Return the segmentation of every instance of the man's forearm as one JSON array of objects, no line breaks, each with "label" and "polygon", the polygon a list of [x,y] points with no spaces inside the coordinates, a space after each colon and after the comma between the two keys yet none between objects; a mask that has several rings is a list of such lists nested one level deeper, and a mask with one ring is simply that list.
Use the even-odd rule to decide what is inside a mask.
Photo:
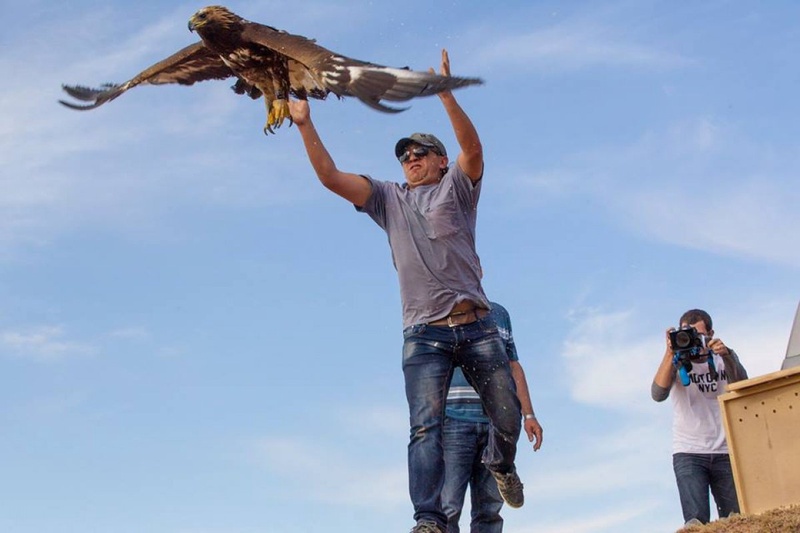
[{"label": "man's forearm", "polygon": [[515,361],[510,362],[512,376],[515,382],[517,395],[520,402],[521,410],[521,415],[535,415],[525,374],[521,365]]},{"label": "man's forearm", "polygon": [[726,372],[728,376],[728,383],[732,383],[743,380],[748,378],[747,372],[741,364],[737,356],[733,350],[728,349],[728,355],[721,356],[725,364]]},{"label": "man's forearm", "polygon": [[310,120],[305,123],[298,126],[309,160],[315,172],[322,183],[327,185],[326,180],[335,173],[336,167],[332,158],[322,142],[316,129],[313,123]]},{"label": "man's forearm", "polygon": [[480,154],[482,150],[480,139],[476,129],[471,120],[461,106],[460,106],[451,92],[447,92],[440,95],[441,100],[450,120],[456,139],[463,153],[470,155],[474,153]]},{"label": "man's forearm", "polygon": [[[651,386],[651,395],[655,401],[663,401],[668,395],[674,381],[676,371],[675,367],[672,363],[672,353],[669,351],[665,351],[662,361],[653,379],[653,386]],[[663,394],[663,390],[667,391],[666,395]]]}]

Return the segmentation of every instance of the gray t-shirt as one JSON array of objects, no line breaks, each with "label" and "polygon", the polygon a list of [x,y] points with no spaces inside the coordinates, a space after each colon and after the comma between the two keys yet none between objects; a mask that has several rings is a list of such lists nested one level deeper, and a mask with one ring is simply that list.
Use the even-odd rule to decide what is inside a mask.
[{"label": "gray t-shirt", "polygon": [[402,303],[404,328],[417,324],[431,322],[447,316],[454,305],[462,300],[473,300],[489,309],[489,303],[480,284],[481,275],[479,259],[475,247],[475,232],[478,204],[482,180],[473,185],[469,178],[456,164],[449,169],[439,183],[411,188],[404,184],[375,180],[367,176],[372,186],[372,193],[363,207],[357,209],[368,214],[387,234],[395,267],[398,273]]}]

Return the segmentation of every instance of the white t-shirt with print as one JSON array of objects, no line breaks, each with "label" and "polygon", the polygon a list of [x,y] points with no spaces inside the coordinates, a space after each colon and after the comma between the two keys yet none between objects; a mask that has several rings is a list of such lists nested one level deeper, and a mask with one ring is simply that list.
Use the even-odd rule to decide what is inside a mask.
[{"label": "white t-shirt with print", "polygon": [[688,386],[683,385],[677,373],[670,395],[673,402],[673,453],[713,453],[728,454],[728,449],[724,431],[719,403],[717,397],[724,392],[728,382],[724,361],[719,355],[714,354],[713,358],[718,375],[714,380],[706,358],[692,364],[692,369],[689,373],[690,382]]}]

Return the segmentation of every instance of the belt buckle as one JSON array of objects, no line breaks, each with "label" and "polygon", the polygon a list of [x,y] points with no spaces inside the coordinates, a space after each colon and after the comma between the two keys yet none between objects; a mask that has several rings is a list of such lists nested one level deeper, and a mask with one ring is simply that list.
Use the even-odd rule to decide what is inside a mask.
[{"label": "belt buckle", "polygon": [[461,312],[457,312],[447,316],[447,323],[448,327],[452,328],[458,326],[463,324],[453,322],[453,318],[455,317],[459,317],[467,315],[468,313],[473,311],[465,311]]}]

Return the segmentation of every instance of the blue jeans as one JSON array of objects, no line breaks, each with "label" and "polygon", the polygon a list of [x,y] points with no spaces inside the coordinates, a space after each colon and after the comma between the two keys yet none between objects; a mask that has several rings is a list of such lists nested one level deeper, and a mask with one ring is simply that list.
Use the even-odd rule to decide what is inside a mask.
[{"label": "blue jeans", "polygon": [[725,519],[730,513],[740,513],[729,455],[725,454],[703,454],[675,453],[673,457],[673,466],[675,474],[685,523],[694,518],[705,524],[710,521],[709,488],[714,498],[717,508],[718,516]]},{"label": "blue jeans", "polygon": [[414,519],[435,521],[442,528],[446,527],[447,518],[442,508],[441,494],[444,483],[444,457],[442,439],[442,429],[446,396],[454,366],[460,365],[467,379],[480,395],[483,407],[492,423],[482,460],[489,470],[505,473],[513,471],[516,446],[521,427],[520,406],[506,353],[492,317],[485,317],[472,323],[451,328],[446,326],[415,325],[404,329],[403,368],[410,418],[410,440],[408,448],[409,490],[415,512]]},{"label": "blue jeans", "polygon": [[445,480],[442,496],[443,509],[448,518],[447,533],[460,533],[459,524],[467,487],[469,486],[471,498],[471,533],[503,533],[503,520],[500,515],[503,501],[493,477],[481,460],[482,454],[488,443],[490,425],[486,422],[471,422],[446,417],[444,424],[443,439],[445,467]]}]

